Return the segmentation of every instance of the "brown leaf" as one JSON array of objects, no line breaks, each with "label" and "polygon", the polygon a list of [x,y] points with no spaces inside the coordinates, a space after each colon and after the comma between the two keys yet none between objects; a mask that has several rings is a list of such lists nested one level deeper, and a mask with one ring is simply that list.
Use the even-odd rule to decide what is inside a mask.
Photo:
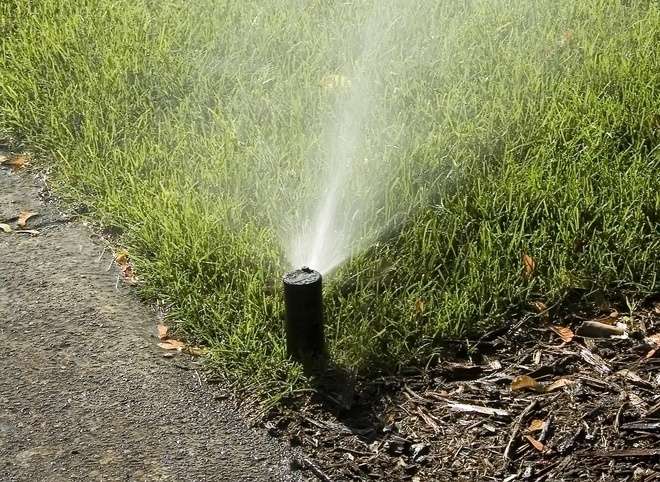
[{"label": "brown leaf", "polygon": [[532,301],[530,304],[536,313],[540,313],[547,312],[548,310],[547,306],[543,302],[539,301]]},{"label": "brown leaf", "polygon": [[116,253],[115,258],[115,263],[120,266],[120,267],[125,265],[128,264],[128,252],[124,250],[121,250]]},{"label": "brown leaf", "polygon": [[575,383],[573,380],[565,379],[566,378],[561,378],[550,384],[545,387],[545,391],[547,392],[551,392],[558,389]]},{"label": "brown leaf", "polygon": [[157,326],[158,332],[158,336],[160,340],[165,340],[168,336],[168,327],[164,325],[161,324]]},{"label": "brown leaf", "polygon": [[17,224],[18,227],[22,228],[26,227],[27,223],[28,220],[33,217],[37,215],[38,215],[38,213],[29,211],[21,211],[18,217]]},{"label": "brown leaf", "polygon": [[533,419],[530,423],[530,424],[526,430],[527,433],[533,433],[531,432],[541,431],[544,427],[544,421],[539,419]]},{"label": "brown leaf", "polygon": [[321,86],[325,89],[330,90],[341,88],[339,89],[346,89],[350,88],[352,83],[351,80],[342,75],[336,74],[328,75],[322,78],[320,82]]},{"label": "brown leaf", "polygon": [[510,389],[514,391],[526,389],[530,389],[539,392],[543,392],[545,391],[542,385],[538,381],[531,377],[527,375],[523,375],[514,379],[511,383]]},{"label": "brown leaf", "polygon": [[619,317],[619,315],[618,311],[614,310],[609,314],[590,321],[606,324],[612,325],[616,323]]},{"label": "brown leaf", "polygon": [[123,273],[124,279],[125,282],[130,285],[136,284],[138,280],[132,267],[130,263],[129,258],[128,252],[124,250],[121,250],[116,253],[114,260],[117,265]]},{"label": "brown leaf", "polygon": [[184,352],[189,354],[192,356],[203,356],[208,352],[208,348],[198,347],[187,347],[183,349]]},{"label": "brown leaf", "polygon": [[565,343],[570,343],[573,339],[575,335],[571,329],[567,327],[559,326],[550,326],[551,330],[557,334]]},{"label": "brown leaf", "polygon": [[525,435],[525,437],[528,441],[536,450],[540,452],[544,452],[546,448],[545,448],[544,444],[529,435]]},{"label": "brown leaf", "polygon": [[522,254],[522,261],[524,270],[523,275],[526,279],[530,279],[534,273],[536,267],[536,263],[534,259],[530,256],[526,254]]},{"label": "brown leaf", "polygon": [[11,167],[12,171],[16,171],[24,167],[29,164],[27,156],[23,155],[16,155],[8,158],[1,162],[0,161],[0,165]]},{"label": "brown leaf", "polygon": [[415,314],[420,315],[424,312],[425,306],[424,300],[420,299],[417,299],[415,303]]},{"label": "brown leaf", "polygon": [[10,225],[6,224],[0,223],[0,230],[6,233],[8,233],[12,232],[12,229]]},{"label": "brown leaf", "polygon": [[158,346],[164,349],[169,350],[181,350],[185,347],[185,343],[182,342],[178,340],[170,339],[169,340],[159,343],[158,342]]}]

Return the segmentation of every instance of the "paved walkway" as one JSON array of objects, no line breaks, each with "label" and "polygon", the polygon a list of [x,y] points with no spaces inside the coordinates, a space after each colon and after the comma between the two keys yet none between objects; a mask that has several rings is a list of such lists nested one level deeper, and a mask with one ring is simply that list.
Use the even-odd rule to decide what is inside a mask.
[{"label": "paved walkway", "polygon": [[112,259],[86,227],[78,222],[65,222],[53,204],[45,204],[40,200],[41,185],[31,173],[13,174],[0,167],[0,224],[23,210],[37,211],[40,215],[29,220],[27,228],[39,230],[39,235],[0,232],[0,481],[69,480],[202,480],[241,481],[291,480],[288,450],[259,430],[247,428],[247,421],[227,401],[217,400],[212,387],[206,386],[186,355],[166,360],[157,346],[155,313],[137,301],[128,288],[116,285],[118,270],[108,268]]}]

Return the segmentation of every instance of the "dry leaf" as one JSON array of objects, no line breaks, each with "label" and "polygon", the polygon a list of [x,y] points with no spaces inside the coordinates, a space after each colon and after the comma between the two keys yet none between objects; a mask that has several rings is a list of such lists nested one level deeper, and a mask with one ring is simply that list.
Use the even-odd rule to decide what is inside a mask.
[{"label": "dry leaf", "polygon": [[527,375],[523,375],[514,379],[511,383],[511,390],[514,391],[526,389],[531,389],[538,392],[543,392],[545,391],[542,385],[538,381],[531,377]]},{"label": "dry leaf", "polygon": [[533,419],[530,423],[530,424],[526,430],[527,433],[533,433],[531,432],[541,431],[544,427],[544,421],[539,419]]},{"label": "dry leaf", "polygon": [[551,392],[558,389],[575,383],[574,381],[568,379],[562,378],[561,378],[550,384],[545,387],[545,391],[547,392]]},{"label": "dry leaf", "polygon": [[27,156],[21,155],[15,155],[1,162],[0,163],[1,165],[9,167],[14,171],[18,170],[28,165],[28,160]]},{"label": "dry leaf", "polygon": [[115,261],[118,265],[122,266],[127,264],[128,262],[128,252],[124,250],[119,250],[115,256]]},{"label": "dry leaf", "polygon": [[544,303],[540,301],[532,301],[530,304],[535,311],[537,313],[541,313],[549,311],[547,307]]},{"label": "dry leaf", "polygon": [[417,315],[421,315],[424,311],[425,305],[424,301],[421,299],[417,299],[415,303],[415,312]]},{"label": "dry leaf", "polygon": [[167,338],[168,336],[168,327],[162,324],[157,326],[158,332],[158,336],[160,340],[163,340]]},{"label": "dry leaf", "polygon": [[169,350],[182,350],[185,346],[185,344],[179,340],[169,339],[169,340],[159,343],[158,342],[158,346],[164,349]]},{"label": "dry leaf", "polygon": [[554,332],[566,343],[571,342],[575,336],[573,332],[570,328],[561,326],[552,326],[551,329]]},{"label": "dry leaf", "polygon": [[525,435],[525,437],[528,441],[536,450],[540,452],[544,452],[545,448],[544,444],[529,435]]},{"label": "dry leaf", "polygon": [[38,215],[38,213],[29,211],[21,211],[18,217],[17,224],[18,227],[22,228],[26,227],[27,221],[31,218],[37,215]]},{"label": "dry leaf", "polygon": [[559,45],[562,46],[566,46],[572,43],[574,35],[572,31],[565,31],[562,35],[559,41]]},{"label": "dry leaf", "polygon": [[612,325],[616,323],[619,317],[619,315],[618,311],[614,310],[609,314],[595,319],[591,321]]},{"label": "dry leaf", "polygon": [[328,75],[322,78],[320,82],[321,86],[326,89],[330,90],[334,89],[339,88],[347,89],[351,87],[351,80],[342,75],[334,74],[332,75]]},{"label": "dry leaf", "polygon": [[534,272],[536,267],[536,263],[534,259],[530,256],[526,254],[523,254],[522,259],[523,266],[524,270],[524,277],[527,279],[531,278]]},{"label": "dry leaf", "polygon": [[6,233],[8,233],[12,232],[12,227],[7,224],[0,223],[0,230]]},{"label": "dry leaf", "polygon": [[183,349],[184,352],[189,354],[193,356],[203,356],[208,352],[208,348],[198,347],[187,347]]},{"label": "dry leaf", "polygon": [[138,280],[131,265],[129,261],[129,257],[128,252],[124,250],[121,250],[116,253],[114,260],[122,272],[124,277],[125,282],[130,285],[136,284]]}]

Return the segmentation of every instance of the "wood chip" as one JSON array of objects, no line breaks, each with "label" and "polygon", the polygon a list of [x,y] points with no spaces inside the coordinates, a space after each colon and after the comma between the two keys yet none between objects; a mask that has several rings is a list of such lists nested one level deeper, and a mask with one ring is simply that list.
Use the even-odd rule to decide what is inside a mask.
[{"label": "wood chip", "polygon": [[608,338],[612,336],[619,336],[625,334],[625,329],[596,321],[584,321],[577,331],[578,336],[597,338]]},{"label": "wood chip", "polygon": [[551,392],[558,389],[575,383],[573,380],[570,380],[565,378],[561,378],[553,382],[545,387],[545,391],[547,392]]},{"label": "wood chip", "polygon": [[520,414],[516,420],[510,433],[509,441],[506,446],[503,455],[503,457],[506,467],[512,458],[511,456],[515,446],[518,436],[520,432],[520,427],[523,421],[528,416],[535,411],[538,405],[538,400],[533,400]]},{"label": "wood chip", "polygon": [[611,373],[611,370],[607,363],[599,356],[587,349],[583,348],[580,352],[580,357],[588,363],[596,368],[596,370],[605,375]]},{"label": "wood chip", "polygon": [[470,412],[479,413],[487,415],[506,417],[510,415],[508,411],[501,409],[494,408],[476,405],[458,403],[454,402],[450,402],[448,406],[453,410],[463,412]]},{"label": "wood chip", "polygon": [[653,457],[660,456],[660,448],[650,448],[646,449],[642,448],[637,449],[633,448],[634,449],[628,449],[609,451],[596,452],[590,455],[601,457],[608,457],[606,458],[615,457]]}]

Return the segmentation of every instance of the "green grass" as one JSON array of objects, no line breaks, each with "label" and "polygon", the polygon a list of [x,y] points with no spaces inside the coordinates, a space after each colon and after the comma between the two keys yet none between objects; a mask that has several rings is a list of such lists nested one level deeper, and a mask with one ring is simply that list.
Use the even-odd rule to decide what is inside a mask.
[{"label": "green grass", "polygon": [[[629,0],[478,0],[471,2],[416,2],[423,15],[395,35],[394,46],[372,69],[379,70],[386,102],[373,112],[378,118],[365,133],[365,153],[391,156],[396,175],[383,212],[408,215],[390,236],[344,265],[326,284],[327,332],[333,357],[340,363],[362,373],[427,362],[444,338],[462,336],[503,321],[535,299],[554,304],[573,292],[588,296],[618,293],[637,298],[658,289],[660,238],[660,55],[660,8],[655,1]],[[294,206],[313,193],[314,184],[305,182],[304,161],[317,154],[338,91],[319,87],[326,75],[343,74],[357,56],[355,44],[373,2],[280,1],[86,0],[4,0],[0,6],[0,131],[17,139],[53,164],[53,180],[58,193],[68,202],[85,204],[100,224],[116,228],[138,271],[144,296],[168,303],[172,320],[189,339],[212,347],[210,360],[231,379],[271,396],[303,385],[300,370],[285,357],[279,277],[287,267],[276,229]],[[400,149],[388,151],[374,140],[391,125],[407,125]],[[522,275],[521,254],[533,256],[537,271],[529,280]],[[406,65],[406,75],[394,75],[396,65]]]}]

